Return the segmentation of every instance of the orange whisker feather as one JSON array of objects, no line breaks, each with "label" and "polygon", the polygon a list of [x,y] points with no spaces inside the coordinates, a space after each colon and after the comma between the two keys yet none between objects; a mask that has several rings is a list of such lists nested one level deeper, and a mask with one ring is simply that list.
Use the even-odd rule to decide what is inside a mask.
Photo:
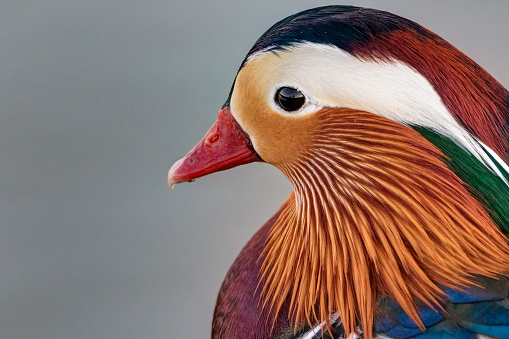
[{"label": "orange whisker feather", "polygon": [[327,330],[331,330],[330,316],[337,311],[347,334],[356,332],[361,325],[366,338],[371,339],[378,294],[392,296],[418,326],[423,327],[416,310],[416,302],[420,301],[434,308],[443,308],[444,292],[440,289],[440,285],[458,289],[473,285],[472,276],[478,274],[492,277],[506,273],[509,266],[509,248],[505,238],[478,201],[469,194],[463,182],[445,165],[441,151],[414,130],[371,113],[341,109],[324,109],[309,117],[310,121],[306,126],[313,126],[306,146],[294,161],[277,165],[293,184],[295,190],[286,203],[268,238],[261,272],[263,304],[278,313],[286,300],[290,301],[290,314],[296,324],[325,322]]}]

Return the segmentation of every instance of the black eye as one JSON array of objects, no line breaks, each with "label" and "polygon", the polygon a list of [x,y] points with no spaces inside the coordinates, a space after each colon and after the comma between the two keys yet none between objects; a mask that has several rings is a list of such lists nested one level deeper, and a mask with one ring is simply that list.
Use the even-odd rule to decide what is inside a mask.
[{"label": "black eye", "polygon": [[298,90],[294,88],[288,87],[282,87],[277,90],[275,96],[275,100],[278,105],[282,108],[287,111],[295,111],[299,109],[304,105],[305,101],[305,96]]}]

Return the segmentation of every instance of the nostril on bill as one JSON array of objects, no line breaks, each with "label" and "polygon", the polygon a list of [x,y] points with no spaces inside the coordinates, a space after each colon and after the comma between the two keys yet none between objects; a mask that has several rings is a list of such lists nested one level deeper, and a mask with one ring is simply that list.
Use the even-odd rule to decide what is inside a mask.
[{"label": "nostril on bill", "polygon": [[210,147],[211,147],[217,142],[220,140],[220,135],[218,134],[214,134],[210,136],[209,136],[206,141],[206,145]]}]

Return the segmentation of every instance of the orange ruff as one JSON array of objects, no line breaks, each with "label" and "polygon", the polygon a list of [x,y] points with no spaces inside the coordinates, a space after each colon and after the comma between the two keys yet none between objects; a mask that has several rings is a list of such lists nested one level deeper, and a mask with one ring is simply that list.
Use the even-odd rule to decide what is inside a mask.
[{"label": "orange ruff", "polygon": [[361,323],[365,337],[371,339],[378,294],[394,297],[412,320],[423,327],[415,307],[415,301],[419,300],[433,307],[442,307],[443,293],[438,284],[458,289],[472,284],[470,275],[477,274],[492,277],[507,271],[509,262],[509,249],[505,238],[480,204],[466,190],[463,182],[441,161],[444,157],[441,151],[414,130],[392,121],[370,113],[340,108],[322,110],[305,118],[309,130],[307,144],[291,163],[286,162],[276,165],[293,183],[294,192],[283,206],[281,214],[271,230],[265,249],[266,256],[261,271],[265,304],[278,313],[286,299],[291,301],[290,313],[296,324],[319,322],[325,321],[330,331],[329,316],[337,310],[347,334],[357,331],[357,326]]}]

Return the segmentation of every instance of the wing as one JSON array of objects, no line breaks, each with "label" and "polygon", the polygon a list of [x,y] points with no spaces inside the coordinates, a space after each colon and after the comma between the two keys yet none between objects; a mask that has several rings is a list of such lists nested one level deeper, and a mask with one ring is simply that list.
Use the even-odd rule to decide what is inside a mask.
[{"label": "wing", "polygon": [[[424,332],[417,326],[394,300],[386,297],[379,300],[379,307],[373,331],[375,338],[386,339],[405,339],[409,338],[426,339],[448,339],[509,338],[509,278],[505,277],[494,279],[483,277],[477,277],[475,281],[480,286],[467,288],[463,291],[458,291],[448,288],[443,289],[448,297],[443,310],[435,310],[425,305],[418,305],[418,311],[422,321],[426,328]],[[333,323],[333,336],[322,332],[323,327],[319,325],[312,329],[308,328],[295,334],[288,334],[280,337],[280,339],[345,339],[344,331],[340,323]]]}]

